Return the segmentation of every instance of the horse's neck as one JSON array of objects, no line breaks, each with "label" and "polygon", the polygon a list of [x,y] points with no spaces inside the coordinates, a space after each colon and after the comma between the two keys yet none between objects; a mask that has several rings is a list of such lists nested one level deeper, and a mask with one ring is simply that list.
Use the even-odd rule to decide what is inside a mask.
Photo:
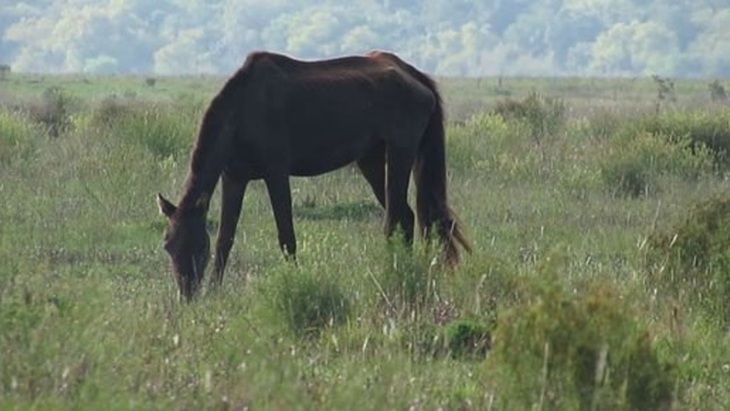
[{"label": "horse's neck", "polygon": [[206,178],[202,179],[195,175],[189,174],[185,185],[185,189],[179,205],[180,208],[186,210],[202,207],[207,210],[208,204],[217,182],[217,176],[214,180],[210,175]]},{"label": "horse's neck", "polygon": [[231,150],[231,135],[227,125],[216,124],[212,126],[204,121],[196,146],[192,154],[189,170],[185,185],[185,191],[180,205],[186,207],[199,206],[201,202],[206,204],[212,195],[224,168]]}]

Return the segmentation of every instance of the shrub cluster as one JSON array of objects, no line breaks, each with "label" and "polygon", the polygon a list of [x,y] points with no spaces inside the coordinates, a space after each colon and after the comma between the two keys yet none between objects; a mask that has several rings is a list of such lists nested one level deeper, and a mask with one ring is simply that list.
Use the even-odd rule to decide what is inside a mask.
[{"label": "shrub cluster", "polygon": [[55,86],[46,89],[43,93],[40,102],[31,105],[28,110],[31,118],[38,123],[42,125],[50,137],[55,138],[69,131],[72,127],[72,116],[79,110],[80,100],[59,87]]},{"label": "shrub cluster", "polygon": [[299,338],[315,338],[326,328],[344,323],[349,317],[351,310],[350,300],[334,276],[326,273],[316,273],[306,270],[301,270],[294,267],[286,267],[276,272],[271,274],[261,286],[271,309],[290,331]]},{"label": "shrub cluster", "polygon": [[489,366],[495,373],[496,392],[503,409],[573,409],[658,409],[671,405],[673,394],[673,365],[662,359],[654,347],[649,333],[637,320],[638,316],[627,307],[627,303],[614,287],[606,283],[598,283],[573,293],[562,290],[556,275],[548,275],[544,284],[538,285],[526,294],[533,296],[500,314],[494,334],[493,350],[488,359]]},{"label": "shrub cluster", "polygon": [[635,133],[646,132],[656,135],[662,136],[672,142],[689,146],[693,152],[701,152],[705,150],[709,150],[715,163],[725,171],[730,165],[730,159],[727,155],[730,149],[730,111],[713,111],[708,112],[704,111],[677,111],[669,112],[656,116],[646,116],[627,124],[627,130]]},{"label": "shrub cluster", "polygon": [[648,245],[647,263],[652,285],[660,290],[667,291],[682,301],[703,308],[714,319],[722,324],[730,324],[730,199],[716,198],[696,204],[682,220],[664,229],[660,229],[649,238]]},{"label": "shrub cluster", "polygon": [[691,143],[686,139],[673,139],[661,133],[652,133],[647,131],[630,129],[614,134],[608,142],[609,145],[599,160],[600,173],[603,181],[607,188],[615,195],[635,197],[649,193],[655,189],[660,177],[667,175],[678,176],[685,179],[695,179],[702,175],[712,172],[713,166],[709,152],[701,148],[693,148]]},{"label": "shrub cluster", "polygon": [[176,157],[185,153],[194,143],[194,133],[197,120],[200,116],[198,107],[189,106],[165,105],[138,101],[132,98],[111,97],[104,100],[92,109],[90,120],[90,125],[93,129],[111,134],[115,138],[141,145],[160,158]]},{"label": "shrub cluster", "polygon": [[515,120],[523,122],[529,125],[532,137],[538,141],[548,136],[553,136],[564,126],[566,118],[566,107],[563,100],[543,95],[532,90],[523,100],[506,99],[498,102],[492,112],[501,116],[506,120]]},{"label": "shrub cluster", "polygon": [[38,136],[43,134],[34,123],[26,118],[22,113],[16,113],[4,108],[0,108],[0,164],[7,163],[15,159],[26,159],[29,154],[33,152]]}]

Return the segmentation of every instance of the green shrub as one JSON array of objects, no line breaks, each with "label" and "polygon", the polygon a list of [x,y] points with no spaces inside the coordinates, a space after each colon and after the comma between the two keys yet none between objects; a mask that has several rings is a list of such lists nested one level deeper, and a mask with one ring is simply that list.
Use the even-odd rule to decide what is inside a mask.
[{"label": "green shrub", "polygon": [[653,286],[677,295],[680,299],[700,306],[723,324],[730,323],[730,199],[715,198],[698,204],[691,209],[682,221],[655,233],[649,238],[647,261]]},{"label": "green shrub", "polygon": [[649,187],[653,182],[647,169],[647,165],[641,162],[641,158],[621,157],[606,160],[601,166],[601,175],[604,182],[609,188],[614,195],[633,197],[638,197],[647,193]]},{"label": "green shrub", "polygon": [[177,157],[186,153],[194,143],[196,126],[200,115],[197,107],[166,105],[166,106],[143,102],[138,102],[133,99],[108,98],[93,109],[90,122],[91,126],[98,130],[102,130],[110,133],[116,138],[142,145],[159,158]]},{"label": "green shrub", "polygon": [[539,168],[542,163],[543,155],[538,144],[532,137],[529,126],[523,122],[509,122],[500,115],[492,113],[481,113],[472,117],[464,124],[451,127],[448,134],[448,142],[449,169],[468,171],[480,170],[486,178],[500,178],[509,180],[520,179],[533,179],[541,174]]},{"label": "green shrub", "polygon": [[674,111],[655,116],[646,116],[627,123],[623,131],[630,134],[640,134],[644,132],[664,137],[670,141],[684,147],[688,145],[692,151],[703,157],[708,149],[711,154],[711,159],[725,171],[730,165],[730,159],[727,154],[730,149],[730,110],[708,112],[702,111]]},{"label": "green shrub", "polygon": [[149,108],[149,103],[137,101],[133,98],[112,95],[105,98],[98,103],[92,106],[90,121],[90,126],[96,129],[103,128],[111,128],[126,120],[133,115],[135,111],[143,110]]},{"label": "green shrub", "polygon": [[50,137],[55,138],[70,130],[73,123],[72,118],[73,114],[79,110],[80,103],[79,99],[69,94],[60,87],[54,86],[48,88],[44,91],[40,102],[30,106],[29,110],[30,116],[33,120],[43,125]]},{"label": "green shrub", "polygon": [[415,354],[428,359],[433,358],[450,358],[455,360],[476,361],[484,359],[491,348],[491,332],[493,327],[477,320],[471,319],[454,319],[445,324],[435,324],[426,320],[408,323],[404,328],[405,333],[401,336],[408,350],[415,351]]},{"label": "green shrub", "polygon": [[666,175],[678,176],[687,179],[695,179],[702,175],[712,172],[712,161],[709,153],[701,148],[693,149],[687,140],[681,140],[674,141],[664,135],[641,131],[635,134],[631,132],[622,132],[614,136],[608,141],[609,147],[603,151],[599,165],[603,182],[612,193],[621,196],[635,197],[646,194],[653,190],[658,183],[660,177]]},{"label": "green shrub", "polygon": [[445,326],[443,331],[445,343],[452,358],[477,358],[485,356],[490,347],[491,343],[490,331],[487,326],[476,321],[462,320],[453,321]]},{"label": "green shrub", "polygon": [[12,112],[4,108],[0,108],[0,164],[7,163],[15,159],[26,159],[29,154],[35,149],[37,139],[36,138],[40,133],[37,127],[20,114]]},{"label": "green shrub", "polygon": [[553,136],[564,126],[566,109],[564,102],[560,99],[554,98],[532,91],[527,97],[520,101],[509,99],[503,100],[498,102],[493,112],[501,116],[506,120],[514,120],[521,121],[529,125],[532,137],[538,141],[547,136]]},{"label": "green shrub", "polygon": [[442,267],[419,250],[415,251],[409,249],[394,236],[390,241],[389,250],[383,258],[382,269],[375,280],[381,299],[390,314],[396,317],[417,319],[430,312],[434,309],[441,296],[439,294],[444,272]]},{"label": "green shrub", "polygon": [[710,95],[712,101],[723,101],[727,100],[727,95],[726,91],[724,87],[719,80],[715,79],[715,80],[709,83],[708,87]]},{"label": "green shrub", "polygon": [[627,301],[609,283],[599,283],[568,293],[559,286],[556,274],[546,276],[544,283],[526,292],[531,297],[500,314],[494,334],[493,350],[487,360],[491,370],[495,372],[495,390],[502,409],[588,409],[599,410],[630,409],[643,410],[658,409],[671,403],[673,392],[673,368],[660,358],[651,341],[650,333],[641,326]]},{"label": "green shrub", "polygon": [[318,336],[325,328],[341,324],[348,320],[351,310],[350,300],[332,275],[324,273],[316,274],[310,271],[290,267],[286,267],[281,270],[271,274],[262,285],[264,294],[270,307],[291,331],[298,337],[310,338]]}]

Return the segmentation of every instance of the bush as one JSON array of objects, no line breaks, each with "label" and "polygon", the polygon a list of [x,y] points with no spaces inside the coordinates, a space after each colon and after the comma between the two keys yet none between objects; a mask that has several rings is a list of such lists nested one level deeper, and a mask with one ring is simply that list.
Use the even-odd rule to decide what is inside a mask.
[{"label": "bush", "polygon": [[527,291],[532,297],[510,308],[500,315],[494,334],[493,351],[487,360],[491,370],[496,373],[495,382],[501,409],[575,409],[611,410],[616,409],[650,410],[669,406],[673,396],[673,367],[661,359],[652,344],[650,334],[637,321],[638,316],[627,305],[627,301],[609,283],[596,283],[574,293],[566,293],[558,283],[557,274],[546,277],[544,284]]},{"label": "bush", "polygon": [[647,193],[650,185],[653,185],[648,170],[648,166],[643,163],[641,158],[625,158],[620,156],[616,156],[605,161],[601,166],[601,177],[613,195],[633,197],[638,197]]},{"label": "bush", "polygon": [[0,81],[4,81],[8,78],[11,71],[11,66],[7,64],[0,64]]},{"label": "bush", "polygon": [[348,319],[351,309],[350,301],[334,277],[328,274],[316,274],[308,271],[287,267],[282,270],[271,275],[263,285],[263,292],[266,296],[271,308],[285,324],[297,337],[310,338],[317,337],[325,328],[343,323]]},{"label": "bush", "polygon": [[710,152],[700,148],[694,149],[688,140],[674,140],[662,134],[657,134],[641,131],[636,134],[630,131],[623,131],[612,137],[608,142],[609,146],[602,155],[599,165],[602,179],[605,184],[614,195],[635,197],[649,193],[658,183],[660,177],[666,175],[678,176],[685,179],[695,179],[704,174],[712,172],[713,168]]},{"label": "bush", "polygon": [[451,322],[445,326],[443,332],[444,338],[448,351],[452,358],[479,358],[485,356],[490,347],[491,343],[490,331],[487,326],[476,321],[462,320]]},{"label": "bush", "polygon": [[472,319],[454,319],[443,325],[431,323],[427,321],[413,322],[406,327],[406,332],[402,337],[408,350],[415,350],[417,354],[426,358],[450,358],[455,360],[478,361],[485,358],[491,347],[491,332],[494,326]]},{"label": "bush", "polygon": [[389,249],[382,258],[383,266],[379,275],[376,279],[378,289],[382,301],[390,315],[401,318],[419,319],[436,308],[436,303],[441,299],[439,292],[444,273],[439,265],[419,251],[411,251],[397,236],[390,240]]},{"label": "bush", "polygon": [[661,290],[669,292],[679,298],[704,309],[722,324],[730,324],[730,199],[715,198],[694,206],[683,220],[667,229],[655,233],[649,238],[647,261],[653,286]]},{"label": "bush", "polygon": [[197,107],[175,106],[163,106],[143,102],[139,102],[132,98],[121,98],[113,97],[105,100],[93,109],[90,121],[92,127],[109,132],[116,138],[142,145],[159,158],[176,157],[185,152],[194,144],[194,130],[200,116]]},{"label": "bush", "polygon": [[702,112],[698,111],[686,112],[675,111],[655,116],[647,116],[628,123],[622,132],[637,134],[644,132],[664,137],[671,142],[685,146],[689,145],[691,150],[702,155],[709,150],[715,163],[725,171],[730,165],[730,159],[727,155],[730,149],[730,111],[725,110],[716,112]]},{"label": "bush", "polygon": [[70,130],[72,123],[72,114],[77,110],[80,104],[78,99],[68,94],[61,87],[53,86],[44,90],[40,103],[31,106],[29,111],[31,118],[44,126],[49,136],[55,138]]},{"label": "bush", "polygon": [[35,148],[35,140],[33,137],[40,134],[39,130],[24,117],[20,114],[11,112],[0,107],[0,164],[9,162],[15,159],[25,159]]},{"label": "bush", "polygon": [[498,102],[493,112],[501,116],[506,120],[516,120],[521,121],[529,125],[532,137],[539,142],[545,137],[554,135],[565,125],[565,114],[566,110],[564,102],[562,100],[545,96],[533,91],[524,99],[520,101],[509,99],[503,100]]},{"label": "bush", "polygon": [[449,158],[448,166],[450,170],[466,171],[471,172],[478,169],[485,178],[503,179],[508,181],[519,180],[531,180],[544,176],[545,155],[540,145],[533,139],[530,128],[525,122],[509,122],[499,115],[492,113],[482,113],[474,116],[462,125],[453,126],[449,130],[447,143],[448,147],[447,153]]},{"label": "bush", "polygon": [[710,92],[711,100],[714,101],[726,101],[727,97],[726,91],[723,85],[717,79],[710,83],[709,83],[708,87]]}]

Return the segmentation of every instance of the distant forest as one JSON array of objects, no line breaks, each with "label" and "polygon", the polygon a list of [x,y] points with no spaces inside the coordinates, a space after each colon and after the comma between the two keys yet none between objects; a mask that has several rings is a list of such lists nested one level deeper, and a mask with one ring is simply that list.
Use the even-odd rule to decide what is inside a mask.
[{"label": "distant forest", "polygon": [[307,59],[320,58],[384,49],[394,51],[423,69],[439,75],[460,76],[510,75],[559,76],[619,76],[730,77],[730,0],[352,0],[44,0],[4,1],[0,5],[0,62],[17,71],[64,73],[149,73],[168,74],[229,73],[239,66],[248,52],[264,48]]}]

